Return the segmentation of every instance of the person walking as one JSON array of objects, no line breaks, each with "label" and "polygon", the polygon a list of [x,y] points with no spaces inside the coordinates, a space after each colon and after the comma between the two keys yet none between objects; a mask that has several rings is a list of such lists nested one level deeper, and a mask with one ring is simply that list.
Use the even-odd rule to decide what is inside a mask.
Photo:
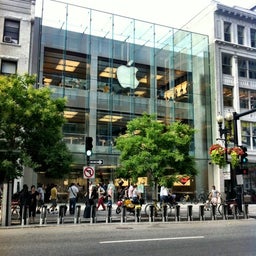
[{"label": "person walking", "polygon": [[41,183],[38,183],[37,191],[39,195],[38,196],[37,209],[37,213],[40,213],[41,211],[41,209],[44,204],[44,193],[45,195],[44,191],[43,186]]},{"label": "person walking", "polygon": [[35,185],[32,185],[31,187],[31,191],[29,192],[30,198],[29,203],[30,201],[29,208],[29,223],[33,224],[35,222],[35,218],[36,212],[37,202],[39,194],[35,187]]},{"label": "person walking", "polygon": [[73,182],[68,189],[69,195],[69,207],[70,215],[74,215],[75,211],[76,204],[79,190],[75,184]]},{"label": "person walking", "polygon": [[104,196],[106,192],[105,192],[104,188],[103,188],[101,183],[99,183],[98,186],[98,203],[97,208],[98,210],[101,205],[103,209],[104,212],[106,209],[106,208],[104,204]]}]

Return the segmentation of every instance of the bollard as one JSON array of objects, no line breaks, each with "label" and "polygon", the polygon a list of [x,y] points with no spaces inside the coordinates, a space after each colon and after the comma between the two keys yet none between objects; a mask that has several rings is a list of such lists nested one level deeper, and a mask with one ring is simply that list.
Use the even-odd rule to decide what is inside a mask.
[{"label": "bollard", "polygon": [[237,219],[238,217],[238,207],[235,203],[234,206],[233,204],[231,210],[232,208],[232,212],[234,219]]},{"label": "bollard", "polygon": [[216,212],[217,206],[214,204],[211,205],[211,212],[213,221],[214,220],[216,220]]},{"label": "bollard", "polygon": [[136,205],[135,208],[135,222],[140,222],[141,218],[141,206],[140,205]]},{"label": "bollard", "polygon": [[122,205],[122,216],[121,220],[122,224],[124,222],[126,222],[126,206],[124,205]]},{"label": "bollard", "polygon": [[112,222],[112,204],[108,203],[107,206],[107,214],[106,223],[108,223]]},{"label": "bollard", "polygon": [[58,217],[57,224],[63,224],[64,222],[65,209],[65,205],[60,205],[59,210],[59,216]]},{"label": "bollard", "polygon": [[43,205],[41,210],[40,217],[40,224],[39,222],[40,225],[45,224],[46,224],[46,217],[47,209],[47,205]]},{"label": "bollard", "polygon": [[28,214],[29,208],[27,206],[23,206],[22,208],[21,221],[21,225],[24,226],[22,225],[27,225],[29,223],[28,218]]},{"label": "bollard", "polygon": [[165,204],[163,204],[162,209],[162,221],[165,222],[167,221],[167,205]]},{"label": "bollard", "polygon": [[176,221],[180,221],[180,205],[176,205],[175,208],[175,219]]},{"label": "bollard", "polygon": [[91,216],[90,220],[91,225],[92,223],[96,223],[96,206],[94,205],[92,205],[90,209],[91,213],[90,211],[90,218]]},{"label": "bollard", "polygon": [[188,205],[187,208],[187,217],[188,221],[192,221],[193,219],[193,205]]},{"label": "bollard", "polygon": [[150,205],[150,211],[149,218],[149,222],[154,222],[154,205],[152,205],[154,204]]},{"label": "bollard", "polygon": [[201,220],[205,220],[205,215],[204,210],[205,212],[205,206],[204,205],[200,205],[199,208],[199,219]]},{"label": "bollard", "polygon": [[228,218],[228,205],[227,204],[223,204],[222,207],[222,216],[224,220],[227,220]]},{"label": "bollard", "polygon": [[81,211],[81,205],[77,205],[76,207],[74,220],[74,224],[80,223],[81,221],[80,215]]},{"label": "bollard", "polygon": [[243,207],[244,205],[243,210],[244,218],[246,219],[250,218],[249,217],[248,204],[244,204]]}]

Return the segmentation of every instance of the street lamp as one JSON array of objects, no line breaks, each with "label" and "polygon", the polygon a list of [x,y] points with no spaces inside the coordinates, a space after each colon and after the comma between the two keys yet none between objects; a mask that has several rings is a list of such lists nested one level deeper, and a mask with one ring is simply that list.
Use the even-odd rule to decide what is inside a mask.
[{"label": "street lamp", "polygon": [[[219,128],[220,139],[221,137],[221,140],[224,134],[225,153],[225,157],[227,163],[228,161],[228,156],[227,151],[228,143],[227,136],[230,135],[231,137],[232,133],[232,125],[231,125],[233,118],[233,114],[230,112],[228,112],[225,117],[225,118],[221,115],[219,114],[216,118]],[[225,120],[226,121],[228,122],[228,125],[226,126]],[[222,128],[223,124],[224,122],[224,128]]]},{"label": "street lamp", "polygon": [[[233,114],[230,112],[228,112],[225,117],[225,118],[221,115],[219,114],[216,118],[219,128],[220,140],[221,138],[224,142],[225,148],[225,159],[228,164],[228,149],[227,151],[228,145],[228,135],[232,136],[232,126]],[[226,190],[231,192],[232,195],[234,192],[235,179],[233,171],[231,166],[230,173],[230,190],[228,189]],[[227,184],[228,186],[227,182],[225,186],[227,189]],[[222,139],[222,138],[224,134],[224,139]],[[224,124],[224,129],[223,126],[223,122]],[[226,121],[228,122],[225,122]]]}]

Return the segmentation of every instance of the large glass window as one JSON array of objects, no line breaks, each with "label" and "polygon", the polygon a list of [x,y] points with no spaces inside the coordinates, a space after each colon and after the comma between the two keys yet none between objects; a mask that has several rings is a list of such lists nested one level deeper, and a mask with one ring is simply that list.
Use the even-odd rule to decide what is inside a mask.
[{"label": "large glass window", "polygon": [[251,108],[256,108],[256,91],[250,91],[250,102]]},{"label": "large glass window", "polygon": [[222,70],[223,74],[226,74],[231,75],[232,73],[232,56],[227,54],[222,54]]},{"label": "large glass window", "polygon": [[248,122],[241,122],[241,126],[242,130],[241,131],[242,141],[242,145],[246,147],[250,148],[251,143],[250,142],[251,133],[250,132],[251,128],[250,130],[250,123]]},{"label": "large glass window", "polygon": [[65,86],[65,87],[81,89],[89,89],[88,81],[86,78],[88,63],[89,62],[87,56],[84,54],[67,51],[63,51],[58,49],[45,48],[44,56],[43,79],[43,84],[46,85]]},{"label": "large glass window", "polygon": [[19,42],[19,35],[20,25],[20,21],[8,19],[5,19],[4,25],[3,42],[10,43],[18,44]]},{"label": "large glass window", "polygon": [[252,29],[251,27],[250,31],[251,45],[251,47],[254,47],[255,49],[256,45],[256,29]]},{"label": "large glass window", "polygon": [[238,61],[238,69],[239,77],[247,77],[247,61],[244,59],[239,58]]},{"label": "large glass window", "polygon": [[256,79],[256,60],[249,60],[249,78],[252,79]]},{"label": "large glass window", "polygon": [[249,107],[249,91],[245,89],[241,89],[240,87],[239,92],[240,104],[240,108],[244,108],[248,109]]},{"label": "large glass window", "polygon": [[231,42],[231,23],[229,22],[224,22],[224,40],[228,42]]},{"label": "large glass window", "polygon": [[237,36],[238,44],[239,44],[243,45],[244,43],[244,26],[238,25],[237,28]]},{"label": "large glass window", "polygon": [[224,84],[223,89],[223,96],[224,106],[228,107],[232,107],[233,105],[233,88],[229,86],[225,86]]}]

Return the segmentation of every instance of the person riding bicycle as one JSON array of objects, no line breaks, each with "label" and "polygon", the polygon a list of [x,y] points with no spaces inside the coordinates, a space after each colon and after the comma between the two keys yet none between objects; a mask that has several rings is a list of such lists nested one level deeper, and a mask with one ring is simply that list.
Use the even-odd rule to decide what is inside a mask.
[{"label": "person riding bicycle", "polygon": [[163,184],[160,189],[160,205],[162,205],[162,203],[166,203],[168,202],[168,198],[169,192],[168,188],[166,188]]},{"label": "person riding bicycle", "polygon": [[211,204],[216,205],[218,204],[218,197],[220,196],[220,192],[217,190],[216,189],[216,188],[213,184],[212,189],[209,195],[209,199],[211,203]]}]

